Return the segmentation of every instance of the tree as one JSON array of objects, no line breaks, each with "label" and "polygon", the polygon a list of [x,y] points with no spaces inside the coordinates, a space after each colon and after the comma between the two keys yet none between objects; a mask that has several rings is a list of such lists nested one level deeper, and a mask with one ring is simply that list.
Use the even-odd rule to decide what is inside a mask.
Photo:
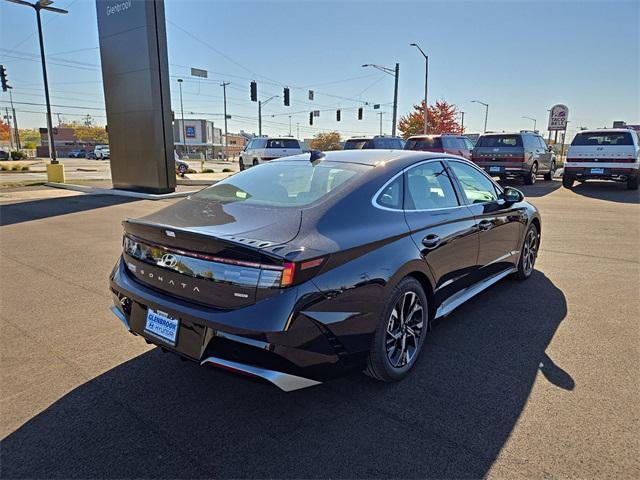
[{"label": "tree", "polygon": [[8,141],[10,136],[10,128],[9,124],[4,122],[4,120],[0,118],[0,140],[4,141]]},{"label": "tree", "polygon": [[39,131],[36,129],[19,129],[19,135],[21,143],[27,149],[31,148],[35,149],[35,146],[40,144],[41,137]]},{"label": "tree", "polygon": [[[463,133],[463,129],[456,119],[458,112],[458,108],[454,105],[442,100],[428,107],[427,130],[427,134],[458,133]],[[424,132],[424,100],[419,104],[414,105],[414,111],[400,118],[398,126],[402,136],[405,139],[412,135],[421,134]]]},{"label": "tree", "polygon": [[310,143],[311,149],[324,151],[339,150],[341,149],[341,138],[339,133],[335,131],[331,132],[323,133],[316,134]]}]

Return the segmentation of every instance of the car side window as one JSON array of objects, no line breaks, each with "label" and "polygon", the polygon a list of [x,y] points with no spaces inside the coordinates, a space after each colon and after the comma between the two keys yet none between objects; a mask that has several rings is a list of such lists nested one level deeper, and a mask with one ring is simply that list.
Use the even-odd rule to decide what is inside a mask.
[{"label": "car side window", "polygon": [[406,210],[429,210],[454,207],[460,206],[450,178],[444,166],[441,162],[427,162],[408,169],[405,174],[406,182],[405,199],[404,204]]},{"label": "car side window", "polygon": [[403,197],[403,183],[402,175],[400,175],[383,188],[383,189],[377,196],[375,203],[382,207],[399,210],[402,209]]},{"label": "car side window", "polygon": [[449,164],[460,183],[468,202],[472,204],[491,202],[498,200],[497,192],[493,182],[481,172],[470,165],[459,162],[451,161]]}]

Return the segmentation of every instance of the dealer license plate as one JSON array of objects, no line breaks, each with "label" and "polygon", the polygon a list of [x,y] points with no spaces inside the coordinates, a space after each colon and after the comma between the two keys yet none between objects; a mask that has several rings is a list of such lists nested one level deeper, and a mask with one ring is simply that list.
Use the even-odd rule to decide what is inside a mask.
[{"label": "dealer license plate", "polygon": [[602,174],[604,173],[604,169],[602,168],[592,168],[591,171],[592,174]]},{"label": "dealer license plate", "polygon": [[178,330],[179,320],[171,317],[165,313],[160,311],[156,311],[148,308],[145,328],[145,332],[150,334],[175,346]]}]

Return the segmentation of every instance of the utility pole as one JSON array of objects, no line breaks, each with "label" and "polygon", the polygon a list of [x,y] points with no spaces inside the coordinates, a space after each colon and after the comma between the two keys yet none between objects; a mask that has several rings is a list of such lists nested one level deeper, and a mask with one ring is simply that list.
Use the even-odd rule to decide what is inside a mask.
[{"label": "utility pole", "polygon": [[418,49],[425,59],[425,71],[424,104],[424,132],[425,136],[428,132],[428,105],[427,101],[428,85],[428,62],[429,58],[428,57],[417,43],[411,43],[410,46],[414,46]]},{"label": "utility pole", "polygon": [[5,107],[6,114],[5,116],[5,120],[6,120],[10,130],[9,134],[10,146],[10,151],[14,151],[14,144],[13,140],[14,136],[14,132],[12,131],[11,122],[11,117],[9,113],[9,107]]},{"label": "utility pole", "polygon": [[289,136],[292,136],[292,129],[291,120],[292,116],[290,115],[288,116],[289,120]]},{"label": "utility pole", "polygon": [[182,87],[183,79],[180,78],[176,80],[179,84],[180,98],[181,112],[181,116],[183,143],[183,155],[187,154],[186,149],[186,129],[184,117],[183,99],[182,94]]},{"label": "utility pole", "polygon": [[224,109],[224,118],[225,138],[223,148],[224,159],[227,160],[228,156],[227,148],[228,142],[227,116],[227,109],[226,90],[226,86],[231,84],[228,82],[224,82],[220,85],[223,87]]},{"label": "utility pole", "polygon": [[17,150],[21,150],[21,144],[19,136],[19,130],[18,128],[16,112],[14,106],[12,96],[12,91],[13,90],[9,89],[11,109],[12,111],[14,128],[13,130],[14,138],[14,142]]},{"label": "utility pole", "polygon": [[395,63],[395,69],[393,69],[375,64],[363,64],[362,67],[372,67],[377,69],[392,76],[394,76],[395,80],[394,85],[394,96],[392,128],[392,136],[396,135],[397,106],[398,100],[398,92],[399,70],[399,63]]},{"label": "utility pole", "polygon": [[461,133],[464,133],[464,118],[465,112],[461,111]]},{"label": "utility pole", "polygon": [[300,138],[299,129],[299,122],[296,123],[297,132],[297,136],[298,140]]},{"label": "utility pole", "polygon": [[383,135],[383,112],[379,112],[378,114],[380,118],[379,119],[380,126],[379,129],[379,134],[382,135]]}]

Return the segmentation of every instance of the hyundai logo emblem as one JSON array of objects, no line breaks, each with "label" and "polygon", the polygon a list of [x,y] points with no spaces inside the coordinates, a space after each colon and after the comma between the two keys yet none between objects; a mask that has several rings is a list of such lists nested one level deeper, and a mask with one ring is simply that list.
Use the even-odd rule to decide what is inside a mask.
[{"label": "hyundai logo emblem", "polygon": [[178,263],[178,259],[175,255],[171,254],[164,254],[161,258],[157,263],[158,266],[166,267],[168,268],[172,268],[176,267]]}]

